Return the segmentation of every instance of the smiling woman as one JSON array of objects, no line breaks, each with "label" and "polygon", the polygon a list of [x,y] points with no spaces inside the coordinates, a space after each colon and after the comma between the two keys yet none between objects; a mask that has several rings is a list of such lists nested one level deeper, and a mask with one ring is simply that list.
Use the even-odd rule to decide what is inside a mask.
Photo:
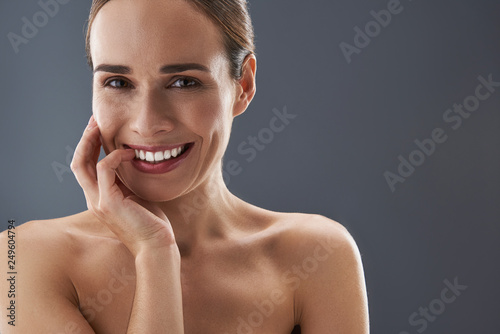
[{"label": "smiling woman", "polygon": [[[37,244],[37,249],[21,249],[19,271],[24,274],[20,287],[19,313],[23,318],[16,333],[245,333],[288,334],[295,328],[307,334],[334,333],[362,334],[368,332],[367,300],[361,260],[354,240],[342,225],[323,216],[306,214],[273,212],[256,207],[238,198],[227,189],[222,176],[222,158],[228,144],[233,119],[244,112],[255,95],[256,60],[253,48],[253,31],[245,0],[196,1],[192,0],[95,0],[92,5],[87,36],[88,62],[93,72],[93,114],[76,150],[71,167],[86,197],[88,211],[64,218],[26,223],[19,228],[25,244]],[[187,223],[179,208],[193,206],[200,192],[207,199],[202,210]],[[107,156],[98,161],[101,146]]]}]

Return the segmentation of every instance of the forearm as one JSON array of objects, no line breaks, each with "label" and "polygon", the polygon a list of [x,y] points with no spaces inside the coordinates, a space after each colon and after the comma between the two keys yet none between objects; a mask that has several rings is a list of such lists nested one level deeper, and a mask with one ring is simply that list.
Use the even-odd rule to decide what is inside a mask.
[{"label": "forearm", "polygon": [[184,334],[182,303],[182,295],[180,273],[180,268],[181,264],[179,252],[176,245],[169,248],[142,251],[137,255],[135,260],[136,272],[136,287],[133,305],[130,319],[128,327],[127,334],[137,334],[141,333],[160,334]]}]

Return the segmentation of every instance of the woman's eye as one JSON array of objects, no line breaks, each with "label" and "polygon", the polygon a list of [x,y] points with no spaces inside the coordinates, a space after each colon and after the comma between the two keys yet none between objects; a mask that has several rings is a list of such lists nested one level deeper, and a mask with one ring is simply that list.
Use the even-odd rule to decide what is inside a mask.
[{"label": "woman's eye", "polygon": [[[181,78],[177,80],[171,85],[171,87],[184,89],[185,88],[194,88],[198,86],[199,86],[199,82],[193,79],[187,78]],[[112,79],[106,82],[105,82],[104,86],[108,86],[114,89],[124,89],[131,88],[131,87],[130,83],[123,79],[117,79],[119,78],[115,79]]]},{"label": "woman's eye", "polygon": [[186,78],[181,78],[177,80],[171,85],[171,87],[178,88],[192,88],[198,86],[199,84],[198,82],[192,79]]},{"label": "woman's eye", "polygon": [[122,79],[112,79],[106,83],[106,86],[111,86],[111,87],[116,89],[129,88],[129,86],[130,86],[128,82]]}]

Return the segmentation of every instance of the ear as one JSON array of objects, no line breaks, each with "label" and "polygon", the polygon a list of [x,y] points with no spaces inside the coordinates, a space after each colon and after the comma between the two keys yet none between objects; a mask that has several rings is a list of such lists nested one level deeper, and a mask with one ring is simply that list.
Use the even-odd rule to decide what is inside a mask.
[{"label": "ear", "polygon": [[240,79],[236,82],[236,96],[233,108],[233,118],[241,114],[245,111],[252,100],[256,92],[256,84],[255,80],[256,74],[256,58],[253,54],[249,54],[245,59],[242,66],[242,75]]}]

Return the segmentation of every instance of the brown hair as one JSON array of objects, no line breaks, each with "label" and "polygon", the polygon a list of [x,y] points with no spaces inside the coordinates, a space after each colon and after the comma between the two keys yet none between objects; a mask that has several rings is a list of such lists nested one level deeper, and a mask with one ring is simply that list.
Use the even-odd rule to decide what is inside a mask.
[{"label": "brown hair", "polygon": [[[241,78],[242,66],[244,59],[250,54],[255,54],[254,37],[254,32],[246,0],[185,0],[192,4],[214,22],[220,29],[223,34],[224,45],[226,50],[226,55],[230,63],[230,74],[235,79]],[[85,47],[86,51],[88,65],[93,69],[93,63],[91,55],[90,37],[92,24],[100,9],[111,0],[92,0],[89,18],[87,22],[86,41]]]}]

